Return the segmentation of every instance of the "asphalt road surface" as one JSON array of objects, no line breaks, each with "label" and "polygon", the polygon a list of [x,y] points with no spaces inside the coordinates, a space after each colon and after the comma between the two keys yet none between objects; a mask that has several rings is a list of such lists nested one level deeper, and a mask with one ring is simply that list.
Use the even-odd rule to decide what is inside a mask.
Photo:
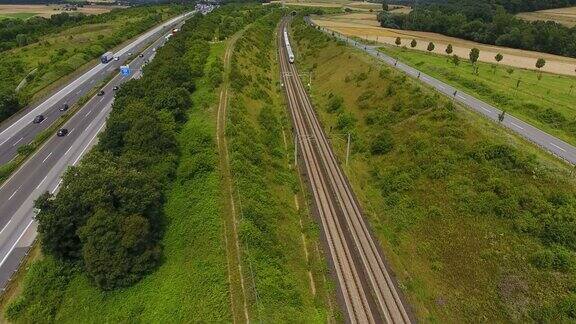
[{"label": "asphalt road surface", "polygon": [[346,322],[355,323],[411,323],[412,321],[393,279],[384,262],[378,241],[374,239],[355,195],[344,173],[341,169],[329,142],[318,120],[313,107],[301,81],[297,70],[298,56],[293,64],[288,62],[288,56],[282,35],[283,28],[288,25],[288,20],[282,20],[278,34],[279,57],[282,76],[282,84],[286,92],[286,96],[300,158],[299,167],[305,172],[307,181],[314,204],[314,212],[322,227],[322,238],[330,257],[329,261],[338,287],[338,299],[343,308]]},{"label": "asphalt road surface", "polygon": [[[376,47],[363,44],[338,33],[334,32],[335,37],[381,60],[389,65],[398,69],[410,76],[419,79],[423,82],[434,88],[438,91],[469,108],[511,130],[543,149],[573,165],[576,164],[576,148],[562,140],[555,137],[513,116],[506,114],[504,119],[500,124],[498,116],[503,112],[497,108],[474,97],[459,89],[453,87],[420,71],[401,62],[396,59],[378,51]],[[333,34],[331,30],[319,27],[320,30],[330,35]],[[311,20],[307,18],[308,23],[315,26]]]},{"label": "asphalt road surface", "polygon": [[[58,109],[66,103],[70,107],[102,81],[117,71],[119,67],[132,58],[127,53],[136,53],[141,51],[152,41],[170,32],[172,27],[185,18],[186,14],[174,18],[154,28],[143,34],[113,55],[120,60],[113,60],[105,64],[100,63],[74,80],[57,90],[46,99],[39,103],[26,108],[2,123],[0,127],[0,165],[6,164],[15,157],[20,146],[30,143],[39,133],[48,128],[61,116],[65,113]],[[38,124],[32,124],[33,119],[38,115],[43,115],[46,119]]]},{"label": "asphalt road surface", "polygon": [[[134,74],[127,76],[122,76],[116,67],[116,76],[101,89],[106,93],[102,96],[94,96],[69,119],[63,127],[69,130],[69,134],[64,137],[58,137],[54,135],[46,141],[44,145],[17,170],[12,175],[0,188],[0,287],[5,287],[13,273],[18,269],[19,265],[36,237],[36,223],[33,219],[33,203],[41,194],[47,191],[56,193],[61,183],[61,177],[67,168],[78,163],[82,157],[97,141],[97,136],[103,128],[114,99],[114,86],[118,86],[132,78],[139,78],[141,74],[141,69],[145,62],[152,60],[155,54],[155,49],[165,42],[164,33],[146,37],[151,41],[156,37],[154,42],[144,49],[142,58],[134,51],[136,57],[129,65]],[[172,20],[171,26],[181,26],[184,22]],[[24,119],[28,125],[28,120]],[[14,126],[14,130],[19,126]],[[144,35],[153,35],[148,33]]]}]

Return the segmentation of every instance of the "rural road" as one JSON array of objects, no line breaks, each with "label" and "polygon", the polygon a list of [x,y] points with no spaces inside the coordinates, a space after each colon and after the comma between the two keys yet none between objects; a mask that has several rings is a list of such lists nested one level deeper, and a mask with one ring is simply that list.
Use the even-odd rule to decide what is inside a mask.
[{"label": "rural road", "polygon": [[284,19],[281,23],[278,35],[279,56],[282,85],[286,93],[286,99],[292,120],[299,160],[298,164],[301,170],[305,172],[313,203],[314,211],[321,225],[323,239],[338,289],[338,299],[344,312],[345,322],[354,323],[413,323],[407,306],[403,300],[391,274],[386,266],[378,241],[374,239],[353,190],[340,166],[301,81],[297,70],[298,56],[293,64],[289,63],[286,44],[283,38],[283,30],[288,27],[288,20]]},{"label": "rural road", "polygon": [[[499,122],[498,118],[502,111],[495,107],[472,96],[459,89],[453,87],[418,70],[401,62],[396,59],[378,51],[376,47],[363,44],[345,36],[322,27],[316,26],[309,17],[305,17],[307,23],[330,35],[334,34],[339,39],[363,51],[414,78],[418,79],[423,82],[434,88],[438,91],[482,115],[494,121]],[[562,140],[555,137],[513,116],[507,114],[501,124],[516,133],[543,149],[573,165],[576,164],[576,148]]]},{"label": "rural road", "polygon": [[[17,154],[18,148],[33,141],[38,134],[49,127],[61,116],[66,113],[58,110],[66,103],[71,107],[75,103],[103,80],[119,69],[129,58],[128,52],[137,53],[153,40],[169,32],[173,26],[191,14],[187,13],[176,17],[146,32],[118,51],[114,55],[120,58],[118,62],[113,60],[106,64],[99,63],[95,66],[74,80],[57,90],[41,102],[23,109],[0,125],[0,166],[10,162]],[[41,124],[33,124],[32,121],[36,115],[42,115],[46,118]]]},{"label": "rural road", "polygon": [[[116,76],[102,88],[106,93],[102,96],[94,96],[69,119],[63,127],[69,130],[69,134],[64,137],[58,137],[54,135],[47,140],[44,145],[17,170],[11,176],[0,188],[0,287],[5,288],[11,276],[18,268],[24,256],[28,251],[36,236],[36,223],[33,219],[33,203],[43,193],[47,191],[51,193],[57,192],[61,183],[61,177],[68,167],[77,164],[82,157],[97,141],[97,136],[103,129],[114,99],[114,92],[113,87],[121,84],[132,78],[139,78],[141,74],[141,69],[146,60],[151,61],[155,55],[154,49],[164,43],[163,33],[157,36],[156,40],[142,52],[144,58],[137,57],[129,64],[133,74],[129,76],[124,76],[116,72]],[[184,22],[173,20],[171,25],[181,26]],[[147,39],[153,35],[147,33]]]}]

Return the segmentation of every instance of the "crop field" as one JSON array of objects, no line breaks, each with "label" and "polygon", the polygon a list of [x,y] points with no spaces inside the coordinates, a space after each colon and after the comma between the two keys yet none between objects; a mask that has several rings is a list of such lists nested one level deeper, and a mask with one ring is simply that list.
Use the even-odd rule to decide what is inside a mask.
[{"label": "crop field", "polygon": [[[382,6],[378,3],[360,1],[338,0],[304,0],[302,1],[292,0],[282,2],[287,5],[299,6],[312,7],[335,8],[346,8],[351,9],[357,11],[376,11],[381,10]],[[281,3],[281,1],[272,1],[272,3]]]},{"label": "crop field", "polygon": [[74,11],[64,11],[64,7],[61,5],[22,5],[0,4],[0,18],[11,18],[26,19],[35,16],[49,17],[54,14],[58,14],[64,12],[68,12],[69,14],[80,13],[91,15],[104,13],[116,8],[124,8],[120,6],[102,5],[93,5],[81,7]]},{"label": "crop field", "polygon": [[513,68],[509,68],[483,63],[478,64],[478,74],[474,74],[472,66],[468,61],[463,61],[457,67],[444,56],[389,46],[380,49],[384,52],[430,75],[496,106],[576,146],[576,129],[572,126],[576,118],[576,77],[550,74],[542,74],[540,80],[536,71]]},{"label": "crop field", "polygon": [[[568,167],[491,122],[454,104],[392,69],[349,47],[332,41],[318,32],[299,23],[294,29],[297,62],[301,71],[313,71],[312,98],[317,111],[341,161],[345,158],[347,144],[341,133],[352,135],[350,166],[344,168],[391,265],[419,320],[434,323],[502,322],[568,322],[574,319],[573,267],[574,253],[570,241],[550,236],[552,228],[567,228],[560,215],[573,219],[573,211],[564,212],[567,204],[574,208],[576,197],[576,182]],[[544,259],[565,254],[569,266],[553,265]],[[563,203],[555,202],[555,197],[561,196]],[[541,206],[549,213],[549,218],[542,213]]]},{"label": "crop field", "polygon": [[576,26],[576,7],[566,7],[568,8],[563,8],[544,10],[532,12],[519,13],[517,16],[525,20],[532,21],[538,20],[553,21],[564,25],[568,27],[572,27]]},{"label": "crop field", "polygon": [[[346,35],[384,44],[394,45],[397,37],[401,38],[401,46],[408,46],[413,39],[417,39],[416,50],[426,51],[429,42],[433,42],[435,46],[434,53],[444,55],[448,43],[453,45],[454,54],[462,58],[467,58],[472,47],[480,49],[480,61],[489,63],[506,65],[526,69],[536,69],[535,62],[540,56],[548,61],[542,71],[559,74],[576,75],[576,59],[543,53],[502,47],[482,44],[434,33],[381,28],[374,13],[348,14],[329,16],[318,16],[313,19],[316,24]],[[494,58],[498,53],[502,53],[505,57],[499,64]]]}]

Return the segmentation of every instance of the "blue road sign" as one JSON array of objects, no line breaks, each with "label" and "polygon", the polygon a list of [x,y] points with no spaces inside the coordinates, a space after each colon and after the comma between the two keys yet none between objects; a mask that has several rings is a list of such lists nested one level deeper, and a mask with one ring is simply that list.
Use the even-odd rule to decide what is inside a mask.
[{"label": "blue road sign", "polygon": [[130,75],[131,72],[129,66],[121,66],[120,69],[121,73],[123,76],[127,76]]}]

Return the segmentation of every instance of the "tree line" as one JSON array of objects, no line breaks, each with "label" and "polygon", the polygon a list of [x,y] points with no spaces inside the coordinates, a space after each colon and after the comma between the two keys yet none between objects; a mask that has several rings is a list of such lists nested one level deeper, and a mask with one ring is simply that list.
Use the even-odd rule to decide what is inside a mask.
[{"label": "tree line", "polygon": [[[60,191],[56,196],[46,193],[36,201],[39,236],[43,252],[68,265],[78,267],[101,289],[107,290],[128,286],[136,282],[159,265],[162,255],[160,242],[165,224],[163,213],[164,193],[174,178],[179,159],[179,149],[176,137],[182,124],[186,121],[186,111],[192,108],[191,94],[196,88],[196,80],[202,75],[216,31],[225,37],[235,31],[229,28],[224,35],[220,27],[224,16],[233,16],[237,18],[236,31],[255,17],[236,10],[237,6],[228,6],[206,16],[198,14],[190,19],[179,32],[165,46],[158,50],[156,59],[144,68],[144,78],[125,83],[117,93],[111,114],[96,146],[77,166],[69,168],[64,176]],[[255,10],[253,14],[257,15],[261,11]]]},{"label": "tree line", "polygon": [[[511,13],[524,8],[540,8],[539,2],[519,1],[500,1],[495,3],[466,0],[467,1],[432,2],[417,6],[409,14],[399,14],[382,11],[378,16],[381,26],[391,28],[433,32],[474,41],[482,43],[536,51],[565,56],[576,57],[576,27],[569,28],[553,21],[537,21],[529,22],[515,17]],[[553,2],[554,7],[574,3],[574,0]]]}]

